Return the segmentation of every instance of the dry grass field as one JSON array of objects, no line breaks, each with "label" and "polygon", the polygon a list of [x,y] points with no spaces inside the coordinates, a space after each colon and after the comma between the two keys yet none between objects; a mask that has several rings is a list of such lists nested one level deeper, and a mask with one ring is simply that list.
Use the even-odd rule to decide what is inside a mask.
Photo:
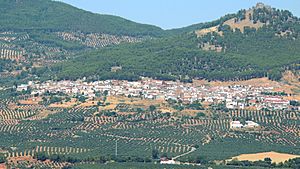
[{"label": "dry grass field", "polygon": [[190,109],[186,109],[181,112],[180,113],[181,115],[196,116],[198,116],[196,115],[200,112],[202,112],[205,113],[208,117],[210,115],[207,111],[201,110],[194,110]]},{"label": "dry grass field", "polygon": [[98,101],[94,100],[96,101],[87,101],[83,103],[82,103],[77,107],[89,107],[96,106]]},{"label": "dry grass field", "polygon": [[73,98],[72,97],[71,101],[67,102],[63,102],[63,104],[59,103],[54,103],[49,105],[50,108],[70,108],[74,107],[77,103],[77,99]]},{"label": "dry grass field", "polygon": [[155,100],[144,99],[136,98],[129,98],[121,96],[116,96],[118,97],[112,96],[108,96],[110,97],[107,97],[106,103],[110,103],[110,105],[104,107],[104,109],[114,109],[117,105],[121,103],[133,106],[134,107],[147,108],[151,105],[161,105],[166,103],[166,101],[164,100],[159,99]]},{"label": "dry grass field", "polygon": [[[224,25],[228,25],[233,30],[238,29],[242,32],[244,32],[244,27],[248,27],[258,29],[265,25],[263,22],[262,24],[259,20],[257,23],[253,23],[251,19],[250,20],[250,15],[253,15],[253,10],[247,10],[245,15],[245,19],[240,21],[235,22],[236,18],[233,18],[228,20],[224,22]],[[213,32],[217,33],[221,36],[223,36],[223,32],[218,30],[219,29],[219,25],[195,31],[196,35],[199,37],[203,36],[209,33],[213,33]]]},{"label": "dry grass field", "polygon": [[277,163],[284,162],[290,159],[299,158],[300,156],[300,155],[287,154],[283,153],[271,152],[263,152],[265,153],[248,154],[243,154],[232,158],[232,159],[236,159],[240,161],[248,160],[249,161],[255,161],[264,160],[266,158],[271,158],[273,163],[274,162]]},{"label": "dry grass field", "polygon": [[220,81],[214,81],[210,82],[203,80],[196,80],[195,79],[194,84],[199,85],[208,85],[213,87],[220,86],[240,85],[250,85],[254,86],[271,87],[278,88],[284,85],[279,82],[273,81],[272,81],[267,78],[256,78],[252,79],[243,81],[228,81],[224,82]]},{"label": "dry grass field", "polygon": [[293,94],[293,96],[292,97],[288,97],[287,99],[296,100],[300,100],[300,90],[299,85],[300,87],[300,82],[295,80],[291,81],[293,82],[287,81],[287,79],[285,75],[282,82],[272,81],[267,78],[258,78],[242,81],[229,81],[225,82],[217,81],[210,82],[203,80],[195,80],[194,83],[196,85],[206,85],[214,87],[218,86],[222,86],[241,85],[250,85],[260,87],[271,87],[275,88],[272,90],[275,92],[283,92],[283,91],[289,94]]},{"label": "dry grass field", "polygon": [[44,109],[46,110],[43,110],[38,114],[35,116],[39,119],[44,119],[48,117],[49,115],[57,113],[57,111],[55,111]]},{"label": "dry grass field", "polygon": [[6,165],[4,164],[0,164],[0,169],[6,169]]},{"label": "dry grass field", "polygon": [[223,32],[219,32],[218,30],[219,26],[216,26],[212,27],[204,29],[199,30],[195,32],[198,37],[204,36],[205,35],[209,33],[215,32],[222,36],[223,34]]},{"label": "dry grass field", "polygon": [[36,162],[38,161],[31,156],[19,156],[17,157],[9,157],[8,160],[10,163],[11,164],[17,164],[22,161],[35,162]]},{"label": "dry grass field", "polygon": [[238,29],[242,31],[240,32],[244,32],[244,27],[248,27],[257,29],[262,27],[263,26],[265,25],[259,21],[258,22],[254,24],[249,17],[249,15],[253,15],[253,10],[250,10],[246,11],[245,17],[247,17],[243,20],[238,22],[235,22],[235,18],[229,20],[223,23],[226,25],[229,25],[233,30]]},{"label": "dry grass field", "polygon": [[30,98],[26,100],[19,100],[19,103],[23,105],[38,105],[41,100],[42,102],[42,98],[40,97],[32,97],[34,98]]}]

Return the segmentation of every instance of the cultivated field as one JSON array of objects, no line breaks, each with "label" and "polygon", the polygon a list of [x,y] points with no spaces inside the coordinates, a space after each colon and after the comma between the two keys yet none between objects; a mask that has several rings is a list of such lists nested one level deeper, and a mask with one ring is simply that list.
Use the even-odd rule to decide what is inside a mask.
[{"label": "cultivated field", "polygon": [[271,161],[277,163],[284,162],[290,159],[299,158],[300,156],[300,155],[296,155],[283,153],[271,152],[266,152],[264,153],[247,154],[243,154],[232,158],[232,159],[236,159],[242,161],[246,160],[251,161],[255,161],[264,160],[265,158],[269,158],[273,160]]},{"label": "cultivated field", "polygon": [[[234,110],[227,112],[216,110],[209,110],[203,111],[206,115],[202,117],[195,117],[196,111],[187,109],[180,112],[174,109],[166,101],[142,100],[140,98],[108,97],[102,106],[92,104],[88,101],[85,106],[81,105],[64,107],[49,105],[20,104],[19,100],[25,100],[21,97],[8,97],[0,100],[0,140],[2,149],[5,156],[13,161],[20,161],[11,163],[21,168],[28,165],[39,166],[56,166],[61,169],[66,163],[26,160],[39,153],[44,153],[48,155],[62,155],[82,159],[92,159],[101,156],[114,156],[117,146],[118,157],[135,157],[152,158],[152,151],[157,149],[159,156],[180,157],[176,160],[184,162],[199,156],[209,161],[222,161],[243,154],[274,151],[292,154],[300,154],[300,131],[299,127],[300,115],[298,111],[264,111]],[[262,126],[257,130],[230,130],[230,122],[234,119],[243,120],[253,120]],[[285,160],[291,157],[282,156],[276,157],[275,153],[274,161],[281,159]],[[150,105],[155,105],[155,110],[148,109]],[[247,159],[241,155],[240,159]]]}]

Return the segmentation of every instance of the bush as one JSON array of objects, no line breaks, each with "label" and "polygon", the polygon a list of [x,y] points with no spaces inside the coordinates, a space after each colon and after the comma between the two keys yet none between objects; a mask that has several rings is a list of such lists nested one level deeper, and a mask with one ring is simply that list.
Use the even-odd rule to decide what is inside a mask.
[{"label": "bush", "polygon": [[158,159],[159,158],[159,154],[158,150],[154,149],[152,151],[152,158],[154,159]]},{"label": "bush", "polygon": [[5,157],[4,156],[0,156],[0,163],[5,163],[6,161]]},{"label": "bush", "polygon": [[38,160],[43,161],[47,160],[49,157],[43,152],[38,152],[40,153],[36,153],[34,156],[34,158]]},{"label": "bush", "polygon": [[206,113],[201,112],[197,113],[196,117],[199,118],[207,116],[204,114]]}]

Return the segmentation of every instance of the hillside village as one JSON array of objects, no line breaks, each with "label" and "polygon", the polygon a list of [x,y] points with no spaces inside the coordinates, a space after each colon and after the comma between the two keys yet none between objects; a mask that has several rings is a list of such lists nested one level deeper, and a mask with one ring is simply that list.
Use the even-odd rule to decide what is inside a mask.
[{"label": "hillside village", "polygon": [[24,84],[18,86],[16,90],[20,92],[30,89],[31,95],[35,96],[39,95],[40,96],[46,93],[54,93],[52,94],[63,93],[72,96],[82,95],[91,100],[97,96],[97,93],[104,93],[106,90],[108,96],[116,96],[137,97],[147,99],[159,99],[180,101],[185,104],[190,104],[196,101],[205,102],[211,104],[225,104],[227,109],[234,109],[267,110],[299,110],[300,107],[290,105],[290,100],[285,99],[284,96],[290,95],[283,92],[274,92],[274,87],[267,87],[247,85],[219,86],[214,87],[205,85],[199,85],[192,83],[186,83],[171,81],[164,81],[145,78],[143,80],[132,82],[128,81],[112,80],[88,82],[82,80],[74,81],[48,81],[43,83],[31,82]]},{"label": "hillside village", "polygon": [[[211,168],[253,168],[300,169],[300,16],[282,8],[290,7],[287,2],[275,4],[278,9],[263,3],[258,3],[254,6],[234,13],[228,13],[213,21],[193,24],[182,28],[164,29],[157,26],[136,22],[117,16],[95,13],[79,6],[74,7],[61,0],[0,0],[0,65],[0,168],[53,168],[57,169],[82,168],[86,169],[103,168],[113,169],[124,168],[186,169]],[[206,15],[199,7],[203,7],[203,2],[193,2],[199,9],[195,11],[200,18]],[[218,6],[227,10],[238,7],[236,3],[226,1],[227,6]],[[139,9],[158,10],[141,3]],[[211,9],[218,9],[214,0]],[[175,16],[183,14],[181,7]],[[171,8],[173,4],[165,4]]]}]

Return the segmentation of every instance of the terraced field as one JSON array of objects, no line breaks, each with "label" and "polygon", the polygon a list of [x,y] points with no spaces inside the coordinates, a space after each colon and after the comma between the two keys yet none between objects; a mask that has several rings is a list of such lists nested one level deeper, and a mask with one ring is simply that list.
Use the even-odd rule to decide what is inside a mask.
[{"label": "terraced field", "polygon": [[[135,43],[140,42],[148,38],[140,37],[127,36],[98,33],[71,32],[54,32],[47,30],[17,30],[5,31],[0,30],[0,76],[3,78],[14,78],[22,73],[24,75],[38,73],[36,70],[42,67],[46,67],[51,65],[65,61],[73,57],[79,53],[101,48],[108,46],[118,45],[122,43]],[[5,79],[0,79],[3,84]],[[25,79],[25,76],[21,77]]]},{"label": "terraced field", "polygon": [[[183,162],[195,157],[200,156],[210,161],[217,160],[224,160],[242,154],[273,151],[297,154],[300,154],[300,132],[299,128],[300,122],[300,116],[299,112],[279,111],[272,112],[260,111],[235,111],[225,112],[217,111],[212,113],[219,114],[219,118],[206,117],[200,118],[187,117],[153,111],[147,111],[139,113],[124,113],[111,116],[99,115],[97,106],[91,107],[57,108],[50,108],[46,106],[42,106],[18,105],[16,109],[13,105],[17,105],[15,102],[17,98],[10,99],[0,100],[0,140],[2,149],[5,151],[4,155],[9,158],[29,157],[42,152],[51,155],[58,154],[70,156],[78,158],[95,158],[100,155],[105,156],[113,156],[116,152],[116,143],[118,156],[127,157],[143,157],[152,158],[152,151],[157,150],[160,155],[171,157],[178,157],[175,159]],[[261,125],[260,129],[250,130],[234,130],[230,129],[230,122],[233,120],[253,120]],[[45,119],[36,118],[44,110],[53,110],[57,113],[49,114]],[[64,164],[49,163],[48,165],[64,166]],[[20,164],[27,165],[25,162]]]}]

